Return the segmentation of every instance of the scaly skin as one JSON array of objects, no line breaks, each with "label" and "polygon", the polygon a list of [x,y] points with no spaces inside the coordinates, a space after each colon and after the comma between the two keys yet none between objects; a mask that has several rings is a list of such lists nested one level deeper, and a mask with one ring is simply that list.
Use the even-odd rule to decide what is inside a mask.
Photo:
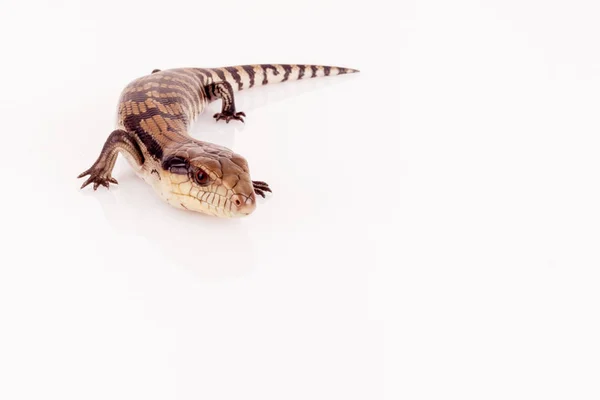
[{"label": "scaly skin", "polygon": [[223,217],[241,216],[250,214],[256,208],[256,194],[263,196],[272,189],[264,182],[251,180],[247,162],[243,157],[222,146],[197,140],[188,135],[189,126],[205,108],[207,104],[218,99],[222,99],[222,111],[214,115],[216,120],[223,120],[228,123],[232,120],[244,121],[245,113],[236,111],[233,92],[259,85],[316,77],[358,72],[352,69],[314,65],[262,64],[208,69],[196,68],[186,68],[161,71],[156,69],[149,75],[135,80],[125,88],[120,98],[117,129],[111,133],[95,163],[78,177],[90,175],[81,188],[93,183],[94,190],[101,185],[108,188],[110,183],[118,183],[111,175],[118,154],[123,153],[138,175],[151,185],[162,198],[175,207]]}]

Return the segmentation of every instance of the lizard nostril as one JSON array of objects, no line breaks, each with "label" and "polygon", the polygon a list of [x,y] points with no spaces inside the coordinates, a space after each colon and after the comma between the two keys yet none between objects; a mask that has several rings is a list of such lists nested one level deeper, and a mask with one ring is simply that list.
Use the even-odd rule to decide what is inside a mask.
[{"label": "lizard nostril", "polygon": [[236,194],[230,198],[231,206],[234,212],[241,214],[247,215],[251,213],[256,207],[255,202],[253,196],[248,196],[241,194]]}]

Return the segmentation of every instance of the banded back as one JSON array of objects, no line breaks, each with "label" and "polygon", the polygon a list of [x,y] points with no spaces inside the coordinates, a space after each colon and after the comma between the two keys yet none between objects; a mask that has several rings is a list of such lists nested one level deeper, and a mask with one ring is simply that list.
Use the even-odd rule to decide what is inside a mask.
[{"label": "banded back", "polygon": [[353,69],[329,66],[281,64],[260,64],[258,65],[246,65],[217,68],[184,68],[159,71],[131,82],[122,92],[118,112],[118,127],[136,134],[152,156],[159,160],[163,158],[163,149],[168,146],[186,143],[192,140],[187,133],[189,125],[204,109],[208,103],[215,99],[210,92],[210,85],[217,82],[229,82],[234,91],[246,90],[255,86],[325,76],[330,76],[358,72]]},{"label": "banded back", "polygon": [[204,69],[193,69],[210,83],[214,82],[225,81],[229,82],[235,91],[246,90],[255,86],[319,77],[326,76],[334,76],[349,73],[359,72],[357,70],[347,68],[330,66],[310,65],[280,64],[259,64],[257,65],[246,65]]}]

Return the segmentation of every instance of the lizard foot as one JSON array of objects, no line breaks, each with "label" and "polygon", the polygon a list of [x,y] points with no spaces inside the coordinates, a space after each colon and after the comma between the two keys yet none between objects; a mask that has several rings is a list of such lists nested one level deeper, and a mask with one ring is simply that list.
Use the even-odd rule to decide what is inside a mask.
[{"label": "lizard foot", "polygon": [[246,116],[244,112],[230,113],[224,112],[220,112],[222,113],[216,113],[213,117],[217,120],[215,121],[224,120],[228,123],[232,120],[238,120],[242,122],[245,122],[243,118],[243,117],[247,117]]},{"label": "lizard foot", "polygon": [[101,185],[109,189],[109,183],[118,184],[117,180],[111,177],[110,172],[106,172],[104,168],[95,164],[91,168],[85,171],[78,176],[79,179],[87,175],[91,176],[85,181],[81,187],[82,189],[91,183],[93,183],[93,189],[95,190]]},{"label": "lizard foot", "polygon": [[255,193],[265,198],[265,192],[272,192],[268,184],[264,182],[260,181],[252,181]]}]

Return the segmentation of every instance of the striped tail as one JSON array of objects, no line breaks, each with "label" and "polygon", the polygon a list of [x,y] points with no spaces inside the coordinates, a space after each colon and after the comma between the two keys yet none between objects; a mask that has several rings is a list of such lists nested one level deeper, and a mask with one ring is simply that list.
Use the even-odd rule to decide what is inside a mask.
[{"label": "striped tail", "polygon": [[281,64],[260,64],[258,65],[245,65],[208,69],[214,77],[218,76],[220,80],[229,82],[235,91],[245,90],[257,86],[288,81],[293,81],[317,77],[338,75],[359,72],[355,69],[331,66],[309,65]]}]

